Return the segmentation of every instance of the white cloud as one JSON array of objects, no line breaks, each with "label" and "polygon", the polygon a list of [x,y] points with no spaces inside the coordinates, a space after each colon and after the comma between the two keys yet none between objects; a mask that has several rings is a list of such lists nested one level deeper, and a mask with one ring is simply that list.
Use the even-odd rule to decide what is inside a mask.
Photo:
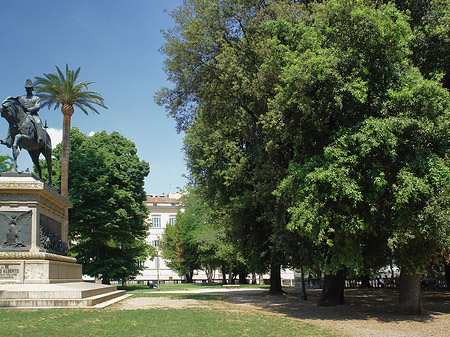
[{"label": "white cloud", "polygon": [[61,143],[62,139],[62,129],[48,128],[46,130],[49,135],[51,139],[52,146],[53,150],[55,148],[57,144]]},{"label": "white cloud", "polygon": [[[49,135],[51,139],[52,145],[53,150],[57,145],[58,144],[62,142],[62,129],[50,128],[50,127],[46,129],[46,130]],[[93,136],[96,132],[92,131],[88,134],[89,137]]]}]

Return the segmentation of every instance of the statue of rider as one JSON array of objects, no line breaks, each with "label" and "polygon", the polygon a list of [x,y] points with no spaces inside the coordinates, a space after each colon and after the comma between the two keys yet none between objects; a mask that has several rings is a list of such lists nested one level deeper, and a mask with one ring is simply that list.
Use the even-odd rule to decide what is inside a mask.
[{"label": "statue of rider", "polygon": [[40,103],[41,101],[39,97],[33,94],[33,84],[31,80],[27,79],[25,84],[26,94],[18,98],[18,99],[25,111],[29,116],[35,126],[37,134],[37,140],[38,144],[43,145],[44,143],[44,132],[41,120],[38,114],[40,107]]},{"label": "statue of rider", "polygon": [[[41,120],[38,114],[40,107],[40,97],[33,95],[33,84],[31,80],[27,79],[25,84],[26,94],[17,98],[20,103],[34,125],[36,130],[38,144],[43,145],[45,138]],[[8,129],[8,134],[5,140],[1,140],[0,142],[10,147],[13,145],[11,135]]]}]

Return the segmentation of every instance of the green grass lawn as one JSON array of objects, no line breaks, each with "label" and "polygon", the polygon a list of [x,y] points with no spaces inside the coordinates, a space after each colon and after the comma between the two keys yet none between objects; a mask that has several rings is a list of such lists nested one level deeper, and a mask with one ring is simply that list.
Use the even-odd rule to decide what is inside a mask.
[{"label": "green grass lawn", "polygon": [[[160,309],[138,310],[113,310],[112,307],[102,309],[57,309],[25,311],[4,309],[0,310],[0,336],[104,336],[203,336],[334,336],[331,332],[295,319],[256,311],[226,310],[195,308],[197,309]],[[208,301],[219,301],[226,295],[218,294],[159,294],[142,285],[131,285],[126,287],[127,291],[137,297],[146,296],[161,296],[173,298],[187,298]],[[206,286],[181,284],[163,286],[160,290],[191,290]]]},{"label": "green grass lawn", "polygon": [[291,318],[255,312],[232,312],[187,309],[149,310],[126,310],[122,311],[98,310],[50,309],[52,310],[23,311],[11,310],[1,310],[0,330],[2,336],[154,336],[332,336],[331,332]]}]

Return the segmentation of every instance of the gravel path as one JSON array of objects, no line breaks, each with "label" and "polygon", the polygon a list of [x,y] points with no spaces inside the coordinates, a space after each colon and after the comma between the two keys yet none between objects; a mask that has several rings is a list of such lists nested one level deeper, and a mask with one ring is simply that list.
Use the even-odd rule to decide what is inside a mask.
[{"label": "gravel path", "polygon": [[183,299],[172,299],[164,296],[164,292],[160,292],[161,297],[132,297],[113,306],[111,310],[125,310],[163,308],[210,308],[220,310],[260,310],[268,313],[282,315],[309,322],[319,326],[332,329],[337,332],[352,336],[450,336],[450,291],[424,291],[423,302],[426,314],[419,316],[405,316],[397,314],[395,306],[398,294],[394,289],[346,289],[345,296],[348,304],[335,307],[320,307],[316,305],[320,294],[320,290],[307,290],[308,302],[301,299],[299,289],[289,290],[285,296],[271,296],[264,290],[251,290],[245,289],[221,290],[206,290],[210,292],[218,292],[225,294],[222,301],[218,301]]}]

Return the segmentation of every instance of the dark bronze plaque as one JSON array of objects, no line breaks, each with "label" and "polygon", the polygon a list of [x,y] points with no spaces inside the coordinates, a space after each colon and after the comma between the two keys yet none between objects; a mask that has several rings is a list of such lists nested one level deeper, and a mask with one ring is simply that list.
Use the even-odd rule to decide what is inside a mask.
[{"label": "dark bronze plaque", "polygon": [[7,251],[29,251],[31,244],[31,224],[32,210],[25,212],[0,212],[0,251],[4,252]]}]

